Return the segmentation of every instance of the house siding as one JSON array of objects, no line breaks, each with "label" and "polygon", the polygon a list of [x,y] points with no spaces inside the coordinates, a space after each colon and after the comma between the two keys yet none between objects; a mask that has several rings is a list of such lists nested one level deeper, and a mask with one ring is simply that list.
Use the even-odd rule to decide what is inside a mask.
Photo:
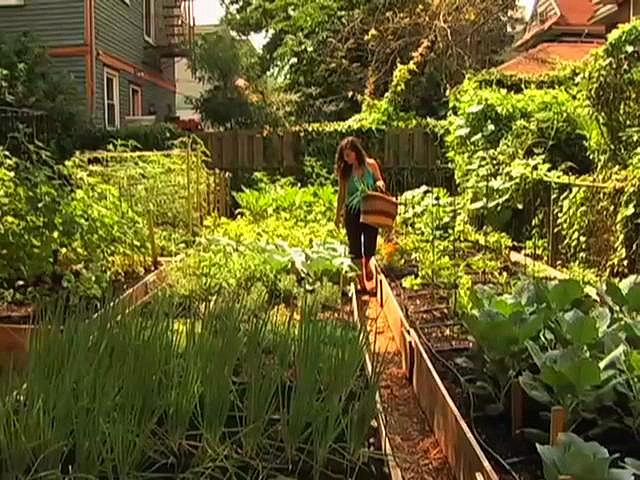
[{"label": "house siding", "polygon": [[[169,83],[175,83],[174,59],[161,59],[156,49],[145,40],[143,24],[143,0],[94,0],[94,17],[96,54],[102,51],[135,66],[136,70],[154,73]],[[26,31],[35,33],[48,48],[83,45],[85,41],[85,0],[25,0],[25,5],[17,7],[0,7],[0,33],[19,33]],[[159,120],[163,120],[167,114],[175,114],[175,92],[127,72],[119,71],[121,126],[125,123],[124,118],[129,112],[129,85],[132,81],[142,88],[143,114],[148,114],[150,107],[154,106]],[[53,71],[67,72],[73,75],[82,106],[88,108],[86,94],[86,75],[94,72],[87,72],[84,57],[52,57]],[[93,120],[97,126],[104,126],[104,64],[96,58],[95,65],[95,96]],[[155,0],[156,24],[156,37],[161,43],[162,33],[163,0]]]},{"label": "house siding", "polygon": [[[125,117],[129,115],[130,106],[129,101],[129,86],[132,84],[138,85],[142,91],[143,115],[149,115],[152,105],[155,109],[156,113],[156,118],[160,121],[164,120],[165,116],[173,114],[175,110],[175,92],[165,88],[158,86],[153,83],[137,77],[127,72],[119,71],[119,97],[120,125],[125,127]],[[105,125],[104,77],[105,66],[102,62],[96,62],[96,94],[95,123],[101,126]],[[172,82],[173,75],[166,73],[165,78]],[[118,71],[111,69],[107,66],[106,68],[113,71]]]},{"label": "house siding", "polygon": [[84,44],[84,0],[25,0],[25,5],[13,7],[0,7],[0,33],[21,33],[27,31],[33,33],[48,47],[57,47]]},{"label": "house siding", "polygon": [[[123,0],[96,0],[95,13],[96,47],[100,50],[104,50],[124,60],[159,72],[161,68],[161,62],[153,46],[145,40],[143,25],[143,0],[131,0],[129,5]],[[162,0],[155,0],[156,24],[155,30],[157,39],[162,37],[161,21],[163,9]]]},{"label": "house siding", "polygon": [[[144,36],[143,19],[143,0],[130,0],[130,5],[123,0],[96,0],[95,9],[95,22],[96,48],[133,65],[138,69],[159,74],[166,81],[171,83],[175,81],[174,59],[161,59],[152,45],[147,42]],[[125,119],[129,112],[129,84],[134,83],[142,88],[143,114],[148,115],[152,104],[155,108],[158,120],[163,120],[165,116],[175,112],[175,92],[127,72],[119,71],[120,97],[120,124],[124,127]],[[104,112],[104,63],[96,61],[96,97],[95,122],[99,125],[105,125]],[[155,0],[156,24],[156,39],[162,38],[161,23],[163,4],[162,0]]]}]

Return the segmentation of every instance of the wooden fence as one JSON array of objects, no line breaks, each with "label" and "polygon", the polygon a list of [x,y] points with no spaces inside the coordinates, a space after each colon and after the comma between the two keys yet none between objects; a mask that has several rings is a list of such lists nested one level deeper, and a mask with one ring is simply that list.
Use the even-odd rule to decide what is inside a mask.
[{"label": "wooden fence", "polygon": [[302,166],[300,136],[293,133],[262,135],[260,131],[254,130],[233,130],[222,132],[205,132],[200,135],[211,154],[214,167],[234,172],[245,171],[280,170],[291,172]]},{"label": "wooden fence", "polygon": [[23,131],[29,140],[37,140],[42,142],[46,142],[52,131],[52,124],[45,112],[28,109],[22,109],[0,106],[0,145],[6,144],[12,135],[17,134]]},{"label": "wooden fence", "polygon": [[[212,155],[213,166],[234,172],[241,171],[279,170],[290,173],[301,170],[306,152],[307,141],[303,134],[291,133],[262,135],[258,130],[234,130],[222,132],[204,132],[200,135]],[[386,132],[384,140],[384,152],[376,145],[366,145],[385,169],[407,168],[436,169],[440,167],[440,152],[436,141],[430,132],[420,129],[391,129]]]}]

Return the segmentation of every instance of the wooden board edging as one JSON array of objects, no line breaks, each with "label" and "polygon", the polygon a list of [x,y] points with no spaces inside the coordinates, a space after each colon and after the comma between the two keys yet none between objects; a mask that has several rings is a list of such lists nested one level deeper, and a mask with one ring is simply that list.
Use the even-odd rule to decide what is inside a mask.
[{"label": "wooden board edging", "polygon": [[550,266],[543,262],[536,260],[516,251],[509,251],[509,260],[514,263],[527,267],[533,267],[536,271],[541,273],[545,277],[557,280],[568,279],[568,275]]},{"label": "wooden board edging", "polygon": [[430,423],[436,437],[447,458],[456,478],[460,480],[499,480],[498,475],[488,461],[467,424],[454,403],[415,332],[412,330],[415,354],[412,383],[418,399],[419,404]]},{"label": "wooden board edging", "polygon": [[415,331],[410,326],[385,276],[378,267],[379,284],[378,293],[383,311],[396,339],[404,342],[403,356],[407,356],[406,361],[409,366],[411,382],[419,404],[425,415],[448,461],[457,480],[499,480],[498,475],[490,464],[440,378]]},{"label": "wooden board edging", "polygon": [[[381,444],[390,474],[392,480],[403,480],[402,472],[397,462],[386,431],[386,420],[381,399],[379,392],[376,392],[376,398],[377,420]],[[354,287],[351,292],[353,311],[353,321],[358,327],[362,327],[362,318],[360,314],[360,310],[357,295]],[[370,352],[365,348],[364,352],[366,369],[369,376],[373,375],[373,365],[371,359]],[[368,329],[366,333],[368,336]]]},{"label": "wooden board edging", "polygon": [[386,318],[392,332],[396,344],[401,351],[403,368],[408,378],[411,378],[413,365],[413,349],[411,337],[408,333],[412,330],[407,321],[400,305],[394,294],[388,281],[376,263],[375,268],[377,277],[378,289],[377,288],[378,301]]}]

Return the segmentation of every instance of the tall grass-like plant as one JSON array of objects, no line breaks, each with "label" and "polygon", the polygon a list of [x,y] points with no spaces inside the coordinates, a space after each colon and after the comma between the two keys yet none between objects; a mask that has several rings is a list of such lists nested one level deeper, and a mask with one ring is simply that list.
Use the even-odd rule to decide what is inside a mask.
[{"label": "tall grass-like plant", "polygon": [[321,310],[321,297],[298,298],[298,306],[273,308],[259,290],[246,295],[195,300],[164,291],[147,305],[130,309],[115,302],[98,311],[79,304],[71,308],[62,301],[43,311],[27,370],[8,373],[0,382],[0,478],[40,478],[67,475],[86,478],[118,479],[145,476],[257,476],[297,475],[320,478],[327,472],[348,477],[361,460],[359,450],[365,447],[366,433],[375,412],[375,383],[363,378],[363,334],[347,323],[327,317]]}]

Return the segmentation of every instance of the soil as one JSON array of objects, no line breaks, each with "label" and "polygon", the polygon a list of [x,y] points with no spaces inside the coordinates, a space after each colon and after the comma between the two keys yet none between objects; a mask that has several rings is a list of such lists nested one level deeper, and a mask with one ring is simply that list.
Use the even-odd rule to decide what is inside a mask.
[{"label": "soil", "polygon": [[[485,446],[488,446],[516,472],[519,480],[538,480],[543,478],[541,463],[534,444],[525,440],[521,437],[512,438],[510,414],[490,415],[483,414],[483,406],[476,398],[474,407],[475,429],[472,422],[471,405],[468,396],[462,388],[460,381],[450,368],[456,358],[462,353],[450,351],[437,355],[430,356],[437,372],[468,425],[483,448],[485,454],[499,476],[501,480],[513,480],[513,478],[495,457]],[[527,419],[539,418],[539,410],[536,405],[529,403],[524,416]],[[534,424],[529,423],[526,427],[544,430],[548,429],[548,425]],[[455,369],[462,375],[466,373],[463,369],[456,365]]]},{"label": "soil", "polygon": [[404,480],[454,480],[453,475],[446,458],[418,405],[412,386],[408,381],[402,367],[401,354],[394,341],[392,333],[385,318],[379,314],[379,307],[375,298],[363,297],[363,302],[370,302],[367,314],[370,335],[378,357],[376,361],[381,362],[380,396],[384,411],[387,435],[396,461],[401,471]]}]

